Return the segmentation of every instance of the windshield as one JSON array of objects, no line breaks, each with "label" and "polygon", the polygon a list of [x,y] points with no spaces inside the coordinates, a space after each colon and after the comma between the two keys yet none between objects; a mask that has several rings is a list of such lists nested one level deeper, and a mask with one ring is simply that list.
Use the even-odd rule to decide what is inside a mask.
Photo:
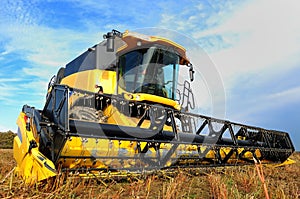
[{"label": "windshield", "polygon": [[179,65],[179,61],[180,57],[174,52],[165,50],[157,47],[152,47],[144,49],[139,49],[128,53],[124,55],[120,56],[119,67],[120,70],[119,75],[119,84],[121,88],[128,92],[135,93],[144,93],[151,94],[164,97],[175,100],[175,95],[178,75]]}]

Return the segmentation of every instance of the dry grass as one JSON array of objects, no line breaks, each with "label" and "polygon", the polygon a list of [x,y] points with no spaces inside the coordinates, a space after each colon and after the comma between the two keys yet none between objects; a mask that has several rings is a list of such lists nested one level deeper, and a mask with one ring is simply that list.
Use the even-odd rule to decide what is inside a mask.
[{"label": "dry grass", "polygon": [[[169,199],[178,198],[240,198],[247,199],[265,198],[263,186],[256,171],[255,166],[248,166],[224,168],[202,169],[191,175],[188,171],[178,170],[176,175],[171,177],[167,176],[149,176],[138,179],[129,179],[121,181],[112,181],[101,182],[94,179],[68,179],[64,181],[62,177],[55,180],[50,181],[30,187],[24,184],[21,179],[12,175],[6,176],[14,167],[15,163],[12,156],[12,150],[6,149],[0,149],[0,198],[42,198],[46,199],[59,198],[136,198],[144,199],[145,198]],[[287,198],[300,198],[300,154],[298,153],[291,157],[298,162],[292,165],[276,168],[263,167],[264,174],[268,191],[270,198],[278,198],[282,199]]]}]

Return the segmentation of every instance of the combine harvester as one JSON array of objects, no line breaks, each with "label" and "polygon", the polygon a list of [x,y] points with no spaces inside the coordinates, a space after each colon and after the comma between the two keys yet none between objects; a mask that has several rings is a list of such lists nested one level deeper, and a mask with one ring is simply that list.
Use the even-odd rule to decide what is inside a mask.
[{"label": "combine harvester", "polygon": [[[44,108],[40,110],[25,104],[17,120],[18,133],[14,140],[14,157],[17,163],[17,172],[29,183],[44,180],[63,172],[76,176],[93,177],[132,175],[156,171],[161,169],[205,167],[210,166],[224,166],[231,165],[235,166],[254,163],[254,159],[258,160],[263,163],[283,163],[295,150],[288,134],[284,132],[263,129],[191,113],[190,109],[194,109],[194,99],[189,82],[194,80],[193,66],[186,56],[185,48],[163,37],[149,36],[127,31],[123,34],[115,30],[104,35],[104,41],[90,48],[58,71],[57,75],[51,79]],[[178,82],[179,71],[185,71],[190,77],[181,84]]]}]

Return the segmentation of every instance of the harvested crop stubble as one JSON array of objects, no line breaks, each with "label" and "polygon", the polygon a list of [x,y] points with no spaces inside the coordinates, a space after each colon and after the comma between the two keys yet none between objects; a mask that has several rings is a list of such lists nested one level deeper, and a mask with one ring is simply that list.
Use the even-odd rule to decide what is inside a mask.
[{"label": "harvested crop stubble", "polygon": [[[204,168],[192,173],[187,170],[177,170],[175,175],[171,176],[160,176],[152,175],[134,179],[112,180],[103,181],[91,179],[58,178],[55,183],[51,181],[46,182],[29,187],[23,183],[23,181],[17,177],[12,175],[6,176],[15,166],[15,162],[13,158],[13,151],[10,149],[0,149],[0,198],[71,198],[162,198],[166,199],[177,198],[257,198],[265,198],[264,189],[258,175],[254,165],[237,167]],[[263,167],[264,175],[270,198],[300,198],[300,181],[299,177],[300,173],[300,153],[294,153],[291,158],[297,161],[295,164],[275,168],[267,167]]]}]

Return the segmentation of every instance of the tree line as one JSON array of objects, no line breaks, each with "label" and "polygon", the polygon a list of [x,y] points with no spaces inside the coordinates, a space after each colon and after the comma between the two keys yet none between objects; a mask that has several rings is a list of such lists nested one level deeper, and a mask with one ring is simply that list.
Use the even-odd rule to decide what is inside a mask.
[{"label": "tree line", "polygon": [[11,131],[7,131],[9,132],[0,132],[0,148],[5,149],[12,149],[13,147],[13,140],[16,135],[16,134]]}]

